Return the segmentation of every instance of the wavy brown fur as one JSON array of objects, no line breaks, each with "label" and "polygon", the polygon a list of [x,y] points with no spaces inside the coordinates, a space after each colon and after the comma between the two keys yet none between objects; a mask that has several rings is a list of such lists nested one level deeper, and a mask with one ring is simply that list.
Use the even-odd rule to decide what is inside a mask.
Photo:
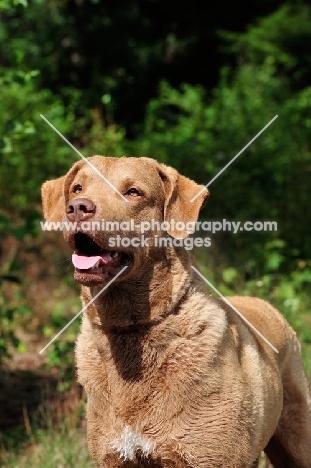
[{"label": "wavy brown fur", "polygon": [[[139,467],[162,468],[244,468],[256,466],[261,451],[265,449],[276,468],[311,468],[311,412],[310,389],[301,361],[299,344],[294,333],[279,312],[268,303],[254,298],[231,297],[229,301],[279,350],[278,355],[244,323],[228,305],[211,297],[191,267],[190,253],[181,248],[156,248],[152,246],[134,249],[134,262],[128,273],[110,286],[85,312],[76,348],[79,380],[84,387],[88,397],[87,416],[89,450],[99,468],[130,468]],[[132,218],[138,223],[147,219],[195,221],[207,195],[207,189],[192,204],[188,202],[202,188],[173,169],[146,158],[106,158],[95,156],[89,160],[125,195],[130,186],[138,187],[143,194],[138,200],[130,199],[128,204],[82,161],[76,164],[64,178],[44,183],[42,191],[44,212],[47,220],[57,221],[65,219],[65,206],[81,195],[97,206],[93,220],[119,221]],[[104,284],[82,286],[83,303],[89,302]],[[90,232],[100,247],[106,247],[110,232]],[[75,195],[71,188],[81,183],[83,194]],[[172,229],[169,234],[174,237],[186,237]],[[68,243],[72,246],[72,238],[65,232]]]}]

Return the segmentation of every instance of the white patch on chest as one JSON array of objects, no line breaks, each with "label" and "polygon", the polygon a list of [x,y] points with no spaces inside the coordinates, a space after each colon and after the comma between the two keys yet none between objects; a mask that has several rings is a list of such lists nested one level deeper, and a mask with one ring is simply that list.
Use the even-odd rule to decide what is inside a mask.
[{"label": "white patch on chest", "polygon": [[150,454],[153,448],[153,444],[149,442],[145,439],[139,434],[133,431],[127,426],[124,430],[122,435],[119,441],[112,444],[112,448],[120,454],[120,458],[127,460],[135,461],[137,452],[140,452],[142,455],[147,456]]}]

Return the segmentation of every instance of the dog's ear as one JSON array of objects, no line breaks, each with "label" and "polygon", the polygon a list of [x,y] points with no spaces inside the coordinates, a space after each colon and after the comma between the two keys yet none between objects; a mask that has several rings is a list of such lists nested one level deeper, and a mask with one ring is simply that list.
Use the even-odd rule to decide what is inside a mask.
[{"label": "dog's ear", "polygon": [[66,176],[63,176],[57,179],[45,182],[42,186],[41,190],[43,211],[44,217],[46,221],[53,222],[62,222],[64,219],[65,208],[64,187]]},{"label": "dog's ear", "polygon": [[51,222],[60,222],[64,221],[65,215],[65,208],[68,202],[68,190],[75,176],[85,163],[84,161],[77,161],[71,168],[67,174],[57,179],[45,182],[42,186],[41,191],[43,211],[45,220]]},{"label": "dog's ear", "polygon": [[[189,234],[189,230],[179,230],[173,225],[178,221],[183,223],[186,226],[189,222],[193,223],[197,221],[200,209],[202,208],[207,200],[209,193],[206,187],[198,184],[186,177],[181,175],[174,169],[168,166],[162,165],[159,173],[164,185],[165,193],[164,220],[170,223],[171,228],[166,232],[174,238],[186,238]],[[175,223],[170,222],[174,219]],[[191,201],[194,197],[196,198],[192,201]]]}]

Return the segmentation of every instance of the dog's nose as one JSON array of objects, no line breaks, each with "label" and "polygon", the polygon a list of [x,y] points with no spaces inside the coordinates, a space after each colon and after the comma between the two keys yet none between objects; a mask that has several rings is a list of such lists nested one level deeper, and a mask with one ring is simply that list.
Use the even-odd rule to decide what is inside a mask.
[{"label": "dog's nose", "polygon": [[96,206],[91,200],[84,198],[77,198],[69,203],[66,208],[66,215],[69,220],[72,221],[78,222],[87,220],[94,216],[96,210]]}]

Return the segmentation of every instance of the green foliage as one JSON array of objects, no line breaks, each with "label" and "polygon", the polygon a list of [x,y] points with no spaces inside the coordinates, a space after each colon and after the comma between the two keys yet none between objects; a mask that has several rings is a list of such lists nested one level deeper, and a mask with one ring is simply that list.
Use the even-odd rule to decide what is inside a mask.
[{"label": "green foliage", "polygon": [[[73,336],[68,336],[68,333],[63,336],[60,340],[56,340],[46,352],[48,357],[48,363],[46,367],[48,369],[52,368],[57,369],[57,372],[61,380],[58,385],[58,391],[61,392],[68,390],[71,382],[72,375],[72,371],[74,364],[74,344],[78,332],[77,327],[74,327],[76,334]],[[54,336],[59,330],[54,328],[53,335],[47,335],[50,337]]]},{"label": "green foliage", "polygon": [[2,111],[0,117],[0,134],[2,138],[0,142],[0,178],[5,181],[0,194],[1,206],[5,206],[6,210],[11,213],[26,214],[37,206],[40,199],[38,189],[43,182],[50,176],[55,177],[68,169],[68,160],[74,163],[74,158],[60,139],[47,125],[40,117],[41,112],[62,132],[66,134],[72,122],[69,115],[66,120],[64,105],[47,91],[37,91],[33,83],[19,83],[12,81],[0,90],[0,97],[2,104]]},{"label": "green foliage", "polygon": [[80,145],[79,140],[75,141],[75,135],[81,135],[88,119],[92,120],[92,125],[88,133],[83,137],[84,151],[86,156],[98,153],[112,154],[116,156],[123,154],[122,141],[125,133],[114,125],[105,127],[100,114],[97,111],[75,120],[72,111],[75,105],[75,93],[71,92],[72,106],[67,106],[45,89],[38,91],[32,79],[35,73],[23,75],[23,82],[17,82],[15,78],[5,75],[6,85],[0,89],[0,97],[2,105],[2,112],[0,116],[0,179],[4,181],[0,195],[0,201],[4,211],[14,217],[23,215],[27,221],[32,212],[40,207],[40,187],[45,180],[55,178],[67,172],[69,167],[80,158],[40,116],[41,112],[65,137],[69,133],[74,136],[69,137],[78,149]]},{"label": "green foliage", "polygon": [[[24,352],[24,344],[18,337],[16,333],[17,322],[21,317],[30,316],[30,311],[26,301],[22,296],[21,289],[21,281],[18,272],[19,266],[14,257],[9,256],[7,261],[2,263],[0,271],[0,320],[1,324],[0,331],[0,364],[4,358],[10,357],[10,353],[13,348],[17,348],[19,352]],[[0,236],[3,240],[7,235],[13,235],[17,238],[23,237],[25,233],[29,234],[32,226],[29,219],[27,226],[24,222],[18,227],[12,225],[9,218],[0,213]],[[7,292],[9,288],[10,293]]]},{"label": "green foliage", "polygon": [[310,59],[311,23],[311,9],[310,4],[301,2],[296,3],[286,3],[272,14],[257,21],[255,25],[249,26],[247,32],[242,34],[223,31],[219,35],[231,43],[229,49],[237,55],[254,64],[261,64],[268,59],[275,65],[278,66],[279,73],[291,75],[291,84],[300,87],[308,84],[310,77],[311,57]]},{"label": "green foliage", "polygon": [[25,300],[18,289],[15,292],[11,298],[7,298],[6,291],[7,285],[10,283],[19,284],[19,280],[17,276],[14,276],[13,272],[9,271],[9,273],[4,275],[0,275],[0,319],[1,323],[0,334],[0,364],[3,360],[3,358],[10,358],[12,349],[15,348],[21,353],[25,351],[25,345],[18,337],[16,333],[17,322],[23,317],[29,317],[31,312]]},{"label": "green foliage", "polygon": [[20,6],[27,7],[28,5],[28,4],[27,0],[1,0],[0,3],[0,12],[1,10],[8,11],[13,10],[17,7]]},{"label": "green foliage", "polygon": [[[187,49],[193,38],[189,37],[178,37],[171,28],[169,19],[163,24],[164,15],[161,19],[163,30],[154,35],[152,21],[153,5],[142,2],[131,5],[124,1],[116,7],[112,4],[97,1],[76,3],[68,1],[33,1],[27,9],[6,9],[3,15],[4,21],[0,30],[0,37],[3,41],[2,52],[4,60],[11,67],[18,67],[25,71],[39,68],[41,72],[39,79],[40,88],[51,90],[67,104],[71,102],[72,89],[79,90],[76,94],[75,113],[76,118],[96,107],[103,115],[106,126],[114,123],[115,113],[119,116],[119,121],[125,121],[134,128],[133,119],[137,122],[137,115],[142,118],[146,99],[155,89],[158,81],[157,74],[153,72],[162,70],[166,53],[168,62]],[[143,98],[137,101],[136,95],[139,91]]]},{"label": "green foliage", "polygon": [[[232,246],[242,246],[248,256],[251,243],[258,252],[253,256],[257,259],[264,243],[279,239],[288,246],[287,256],[303,258],[309,256],[311,245],[308,227],[311,221],[309,206],[308,190],[311,173],[311,157],[309,143],[309,130],[311,123],[308,109],[311,96],[311,86],[293,94],[289,90],[287,79],[276,75],[275,66],[268,61],[262,65],[243,64],[232,79],[224,69],[220,85],[214,91],[212,96],[207,97],[202,88],[183,85],[180,90],[173,89],[166,83],[162,84],[158,98],[151,101],[148,107],[145,133],[137,143],[137,153],[149,155],[169,164],[206,185],[277,113],[280,117],[210,186],[211,198],[205,211],[211,219],[252,220],[274,220],[278,222],[278,233],[240,233],[228,240]],[[299,222],[303,212],[304,222]],[[239,251],[240,260],[244,252]],[[295,189],[299,180],[299,190]]]}]

